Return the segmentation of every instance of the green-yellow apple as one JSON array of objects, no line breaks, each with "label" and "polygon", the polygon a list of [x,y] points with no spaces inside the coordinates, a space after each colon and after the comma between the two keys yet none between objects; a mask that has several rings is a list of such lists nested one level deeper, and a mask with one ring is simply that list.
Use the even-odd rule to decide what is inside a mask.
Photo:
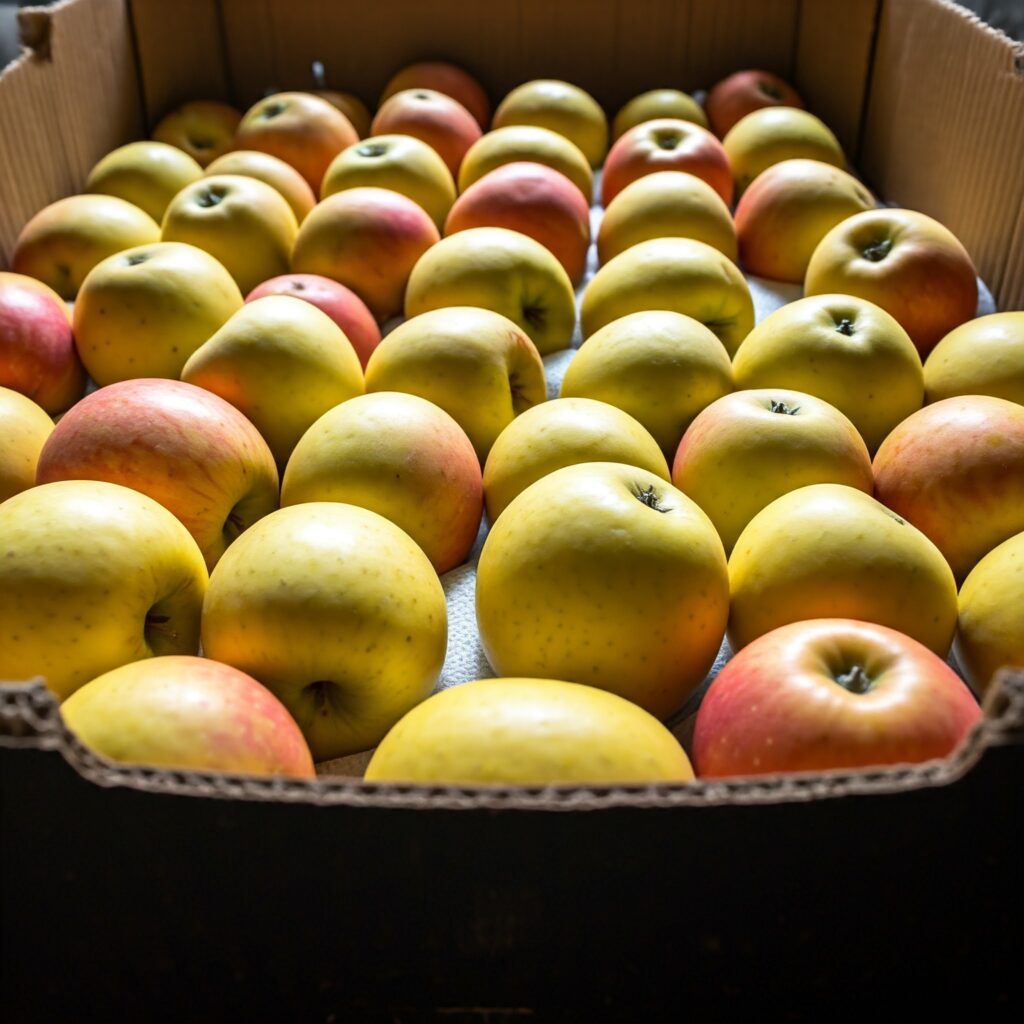
[{"label": "green-yellow apple", "polygon": [[322,200],[304,222],[297,237],[292,255],[291,270],[295,273],[317,274],[339,282],[354,291],[366,304],[378,321],[383,322],[401,313],[408,280],[416,263],[439,239],[438,230],[429,216],[417,203],[396,191],[372,186],[344,190]]},{"label": "green-yellow apple", "polygon": [[592,201],[593,175],[589,162],[579,148],[562,135],[544,128],[526,125],[516,125],[489,131],[472,146],[465,156],[458,177],[458,187],[461,192],[496,168],[508,163],[526,161],[544,164],[568,177],[579,189],[588,203]]},{"label": "green-yellow apple", "polygon": [[576,320],[575,294],[569,277],[554,255],[540,243],[516,231],[497,227],[481,227],[461,231],[440,241],[419,259],[409,278],[405,299],[405,316],[411,318],[425,312],[456,306],[476,306],[496,312],[512,321],[528,335],[542,355],[568,348],[571,342]]},{"label": "green-yellow apple", "polygon": [[705,128],[692,122],[673,118],[662,118],[644,122],[629,130],[615,142],[608,154],[603,171],[601,189],[602,204],[607,207],[627,185],[651,173],[673,170],[690,173],[709,184],[727,205],[732,202],[733,180],[729,162],[722,144]]},{"label": "green-yellow apple", "polygon": [[267,442],[282,473],[292,451],[303,434],[320,416],[345,400],[364,393],[363,375],[356,352],[333,320],[314,305],[289,296],[272,295],[246,304],[188,359],[180,379],[217,394],[242,412],[256,427]]},{"label": "green-yellow apple", "polygon": [[766,107],[780,106],[803,108],[803,103],[797,91],[780,77],[768,71],[752,69],[735,72],[715,84],[709,92],[705,101],[705,109],[713,131],[721,138],[740,120],[748,114]]},{"label": "green-yellow apple", "polygon": [[59,413],[79,399],[86,388],[86,376],[76,350],[67,305],[56,292],[33,278],[9,272],[0,272],[0,387],[9,388],[26,396],[50,413]]},{"label": "green-yellow apple", "polygon": [[447,218],[445,229],[447,235],[477,227],[501,227],[520,232],[540,242],[556,257],[574,285],[583,279],[590,240],[590,207],[575,185],[561,173],[537,163],[523,161],[507,164],[494,170],[472,185],[456,200]]},{"label": "green-yellow apple", "polygon": [[330,500],[373,510],[401,527],[423,550],[439,574],[463,564],[477,536],[484,506],[480,464],[470,439],[454,419],[441,408],[413,394],[382,392],[356,397],[325,413],[306,431],[290,457],[282,483],[281,506]]},{"label": "green-yellow apple", "polygon": [[232,174],[205,177],[179,192],[167,209],[161,231],[162,240],[188,243],[202,249],[217,259],[231,275],[244,295],[263,281],[289,271],[291,253],[298,230],[298,224],[290,206],[278,190],[254,177]]},{"label": "green-yellow apple", "polygon": [[92,481],[64,481],[30,488],[0,504],[0,530],[5,556],[0,562],[0,678],[23,682],[40,675],[61,700],[100,674],[127,663],[162,654],[196,654],[198,646],[201,609],[208,578],[202,554],[184,526],[165,508],[141,493],[116,484]]},{"label": "green-yellow apple", "polygon": [[281,509],[264,518],[230,547],[213,573],[202,612],[202,644],[205,655],[251,674],[275,694],[297,721],[316,760],[330,759],[374,747],[400,717],[428,695],[439,678],[447,647],[447,612],[442,584],[425,554],[405,532],[377,513],[345,504],[317,501]]},{"label": "green-yellow apple", "polygon": [[242,307],[243,300],[237,284],[222,264],[204,250],[184,243],[159,242],[113,255],[95,266],[85,280],[74,308],[75,340],[79,354],[92,379],[101,386],[136,377],[178,378],[188,358]]},{"label": "green-yellow apple", "polygon": [[823,237],[842,220],[875,207],[874,198],[866,187],[845,170],[817,160],[791,159],[775,164],[759,175],[741,197],[735,212],[735,230],[738,238],[740,262],[749,273],[772,280],[802,284],[812,254]]},{"label": "green-yellow apple", "polygon": [[592,96],[577,86],[561,80],[537,79],[520,85],[507,94],[495,110],[492,125],[494,129],[518,125],[541,127],[558,133],[573,142],[585,156],[591,167],[599,167],[604,160],[608,145],[608,124],[604,111]]},{"label": "green-yellow apple", "polygon": [[371,356],[366,372],[366,392],[394,391],[417,395],[437,405],[451,416],[469,437],[482,465],[498,434],[519,414],[547,398],[543,363],[536,347],[525,332],[501,314],[475,307],[449,307],[412,317],[389,333]]},{"label": "green-yellow apple", "polygon": [[954,651],[957,662],[967,680],[977,692],[984,693],[990,685],[996,671],[1004,667],[1024,668],[1024,531],[999,545],[982,558],[966,578],[960,590],[958,628],[954,643]]},{"label": "green-yellow apple", "polygon": [[481,128],[471,113],[458,101],[440,92],[423,88],[415,88],[397,92],[384,101],[374,117],[371,127],[374,136],[395,135],[407,135],[417,138],[434,149],[443,161],[453,179],[457,179],[463,159],[470,148],[481,136]]},{"label": "green-yellow apple", "polygon": [[0,503],[34,485],[36,481],[36,469],[40,452],[54,428],[53,420],[41,407],[23,394],[0,386]]},{"label": "green-yellow apple", "polygon": [[277,190],[286,201],[300,225],[316,204],[316,196],[303,177],[292,167],[280,158],[254,150],[240,150],[225,154],[212,162],[206,169],[205,176],[224,175],[239,175],[259,180]]},{"label": "green-yellow apple", "polygon": [[623,316],[595,332],[574,355],[565,373],[561,389],[561,397],[585,397],[608,403],[631,415],[650,432],[667,458],[672,458],[687,427],[702,409],[733,390],[732,369],[728,354],[712,331],[691,317],[669,311],[649,310]]},{"label": "green-yellow apple", "polygon": [[875,493],[879,500],[927,535],[947,559],[958,581],[962,581],[980,559],[999,544],[1024,530],[1024,406],[990,396],[959,396],[934,403],[908,417],[889,434],[874,457]]},{"label": "green-yellow apple", "polygon": [[729,561],[731,599],[729,638],[734,651],[784,624],[815,618],[850,618],[889,626],[919,641],[941,657],[947,656],[956,626],[957,598],[955,578],[939,550],[924,534],[869,495],[849,486],[826,483],[800,488],[783,495],[754,516],[736,542]]},{"label": "green-yellow apple", "polygon": [[724,136],[722,144],[732,170],[737,195],[741,195],[757,176],[775,164],[792,159],[810,159],[842,168],[846,168],[846,160],[839,142],[829,128],[817,117],[805,110],[786,106],[772,106],[756,110],[740,119]]},{"label": "green-yellow apple", "polygon": [[476,583],[476,608],[481,640],[488,660],[497,674],[563,679],[599,687],[633,701],[661,719],[680,707],[706,676],[719,650],[729,613],[728,576],[722,544],[706,515],[691,500],[655,474],[619,463],[589,463],[562,468],[531,485],[513,500],[489,532],[480,557]]},{"label": "green-yellow apple", "polygon": [[200,100],[186,103],[167,114],[157,125],[152,134],[153,139],[182,149],[203,167],[233,148],[235,133],[242,116],[240,112],[226,103],[210,100]]},{"label": "green-yellow apple", "polygon": [[683,436],[672,466],[672,483],[703,509],[716,527],[728,555],[743,529],[760,510],[782,495],[797,488],[820,483],[844,484],[871,495],[873,484],[870,453],[853,423],[831,405],[807,394],[787,389],[741,390],[714,401],[696,417]]},{"label": "green-yellow apple", "polygon": [[992,314],[969,320],[946,335],[930,353],[924,367],[925,400],[932,402],[959,395],[978,394],[1001,398],[1024,405],[1024,311],[1011,311]]},{"label": "green-yellow apple", "polygon": [[346,116],[328,101],[312,93],[300,92],[284,92],[266,96],[250,107],[238,125],[232,149],[261,151],[280,158],[300,173],[315,194],[319,194],[320,185],[328,166],[338,153],[359,141],[358,134]]},{"label": "green-yellow apple", "polygon": [[111,255],[136,246],[160,241],[160,227],[147,213],[132,204],[114,196],[92,195],[75,195],[56,201],[37,213],[20,231],[11,260],[11,268],[14,272],[32,277],[48,285],[63,299],[74,299],[86,275],[97,263]]},{"label": "green-yellow apple", "polygon": [[439,692],[405,715],[390,731],[373,754],[365,774],[365,780],[464,785],[530,785],[683,782],[693,779],[692,766],[678,741],[655,717],[625,699],[593,687],[549,679],[502,678],[478,680]]},{"label": "green-yellow apple", "polygon": [[697,713],[694,734],[694,757],[700,778],[746,776],[781,772],[815,772],[917,762],[946,757],[955,750],[981,717],[981,709],[961,679],[942,659],[912,638],[878,624],[839,618],[823,618],[785,625],[755,640],[729,661],[710,686]]},{"label": "green-yellow apple", "polygon": [[583,296],[580,314],[583,337],[587,338],[611,322],[632,313],[648,310],[666,310],[683,314],[705,324],[718,338],[731,357],[754,325],[754,306],[748,286],[741,272],[729,258],[710,245],[689,238],[655,238],[632,246],[605,264],[589,282]]},{"label": "green-yellow apple", "polygon": [[561,468],[586,462],[616,462],[639,467],[667,481],[670,475],[665,457],[654,438],[637,420],[613,405],[586,398],[562,398],[543,403],[525,411],[502,431],[488,455],[484,473],[484,490],[489,521],[494,523],[509,503],[531,484]]},{"label": "green-yellow apple", "polygon": [[91,170],[85,184],[84,192],[116,196],[133,204],[146,212],[157,224],[161,222],[167,206],[176,194],[184,187],[202,176],[204,170],[192,157],[177,147],[154,141],[136,141],[117,148],[101,159]]},{"label": "green-yellow apple", "polygon": [[602,266],[633,245],[660,237],[681,237],[694,239],[710,245],[735,262],[737,258],[737,238],[732,216],[726,203],[705,181],[689,173],[678,171],[660,171],[643,176],[625,187],[608,206],[601,221],[597,242],[599,261]]},{"label": "green-yellow apple", "polygon": [[169,655],[121,666],[94,679],[75,692],[60,708],[66,725],[91,749],[113,761],[196,771],[210,771],[304,778],[314,778],[315,771],[310,752],[298,726],[278,699],[255,679],[236,669],[207,658]]},{"label": "green-yellow apple", "polygon": [[133,488],[161,503],[184,524],[200,548],[210,570],[236,536],[278,506],[278,475],[273,456],[257,429],[239,411],[213,393],[176,380],[138,379],[110,385],[87,396],[63,416],[41,452],[36,479],[41,484],[62,480],[103,480]]},{"label": "green-yellow apple", "polygon": [[612,129],[613,142],[630,129],[647,121],[668,118],[693,122],[707,129],[708,123],[704,110],[692,96],[679,90],[667,88],[649,90],[633,98],[622,107],[614,119]]},{"label": "green-yellow apple", "polygon": [[395,93],[410,89],[422,88],[436,91],[456,99],[473,115],[482,128],[486,128],[490,118],[490,103],[486,93],[480,83],[464,69],[448,62],[438,61],[425,61],[406,66],[393,75],[387,84],[380,98],[381,105]]},{"label": "green-yellow apple", "polygon": [[920,358],[908,335],[894,318],[872,302],[844,295],[819,295],[790,302],[761,321],[743,341],[733,360],[733,373],[737,389],[784,387],[806,392],[833,405],[854,423],[870,451],[875,452],[889,431],[923,405],[923,378]]},{"label": "green-yellow apple", "polygon": [[360,98],[349,92],[327,89],[315,89],[314,94],[327,101],[341,112],[350,122],[360,138],[364,138],[370,134],[370,127],[372,118],[369,110]]},{"label": "green-yellow apple", "polygon": [[371,137],[342,151],[329,166],[321,187],[321,199],[350,188],[363,187],[385,188],[405,195],[424,209],[434,222],[439,232],[443,231],[445,220],[456,197],[455,182],[445,163],[433,148],[418,138],[397,134]]}]

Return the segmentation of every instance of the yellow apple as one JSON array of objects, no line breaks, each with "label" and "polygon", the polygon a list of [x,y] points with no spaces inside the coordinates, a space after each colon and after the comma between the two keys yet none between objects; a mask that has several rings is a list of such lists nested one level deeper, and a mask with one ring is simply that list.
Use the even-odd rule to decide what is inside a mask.
[{"label": "yellow apple", "polygon": [[738,537],[729,562],[731,605],[728,636],[735,651],[781,625],[809,619],[846,618],[878,623],[908,635],[942,657],[947,656],[957,623],[957,593],[953,574],[939,550],[924,534],[869,495],[851,487],[826,483],[800,488],[781,496],[756,515]]},{"label": "yellow apple", "polygon": [[278,191],[291,208],[299,225],[316,204],[316,197],[307,183],[297,171],[284,161],[272,155],[254,150],[238,150],[219,157],[208,166],[205,173],[207,177],[215,175],[239,175],[260,180]]},{"label": "yellow apple", "polygon": [[281,471],[302,435],[320,416],[340,403],[364,392],[363,374],[357,355],[339,327],[322,310],[300,299],[287,296],[270,296],[247,303],[186,361],[180,379],[211,391],[239,409],[256,427],[267,442]]},{"label": "yellow apple", "polygon": [[0,503],[17,494],[34,486],[39,455],[54,426],[53,420],[41,407],[23,394],[0,386]]},{"label": "yellow apple", "polygon": [[969,320],[946,335],[930,353],[924,365],[924,383],[926,399],[929,403],[961,395],[984,395],[1005,399],[1024,406],[1024,310],[995,313]]},{"label": "yellow apple", "polygon": [[699,103],[686,93],[675,89],[664,88],[647,91],[635,97],[625,104],[614,118],[611,139],[616,140],[628,130],[647,121],[665,118],[690,121],[706,128],[708,127],[707,117]]},{"label": "yellow apple", "polygon": [[365,780],[464,785],[530,785],[681,782],[693,780],[691,763],[677,740],[660,722],[635,704],[600,689],[549,679],[504,678],[479,680],[442,691],[407,713],[389,732],[373,754],[365,774]]},{"label": "yellow apple", "polygon": [[232,149],[236,130],[241,119],[241,113],[232,106],[218,101],[202,100],[188,102],[166,115],[158,124],[151,135],[153,139],[179,148],[192,157],[201,167],[205,167],[216,158]]}]

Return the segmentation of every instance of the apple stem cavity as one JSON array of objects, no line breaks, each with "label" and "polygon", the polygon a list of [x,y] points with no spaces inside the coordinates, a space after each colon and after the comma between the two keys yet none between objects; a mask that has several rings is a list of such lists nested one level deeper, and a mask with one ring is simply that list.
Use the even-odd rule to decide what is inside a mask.
[{"label": "apple stem cavity", "polygon": [[314,713],[325,716],[330,714],[331,698],[335,690],[335,684],[329,680],[318,680],[309,684],[305,689],[311,694],[314,705]]},{"label": "apple stem cavity", "polygon": [[852,336],[854,332],[853,322],[849,319],[844,317],[840,320],[836,326],[837,332],[847,336]]},{"label": "apple stem cavity", "polygon": [[663,132],[654,133],[654,140],[656,144],[660,149],[670,151],[675,149],[679,141],[678,134],[674,132]]},{"label": "apple stem cavity", "polygon": [[198,194],[197,199],[198,205],[205,208],[211,208],[217,205],[222,201],[226,194],[224,190],[216,187],[208,188]]},{"label": "apple stem cavity", "polygon": [[873,681],[859,665],[855,665],[847,671],[834,676],[834,681],[848,691],[855,694],[865,694],[873,688]]},{"label": "apple stem cavity", "polygon": [[778,401],[770,398],[769,403],[769,408],[772,413],[787,415],[795,415],[799,413],[801,406],[795,406],[791,407],[783,401]]},{"label": "apple stem cavity", "polygon": [[131,254],[126,257],[125,261],[127,266],[136,266],[146,262],[149,258],[149,253],[134,253],[136,254]]},{"label": "apple stem cavity", "polygon": [[265,106],[263,112],[263,116],[268,119],[278,116],[284,112],[287,105],[279,101],[277,102],[273,102]]},{"label": "apple stem cavity", "polygon": [[863,256],[868,260],[872,262],[880,262],[888,255],[892,247],[892,243],[891,239],[882,239],[866,246],[862,251]]},{"label": "apple stem cavity", "polygon": [[177,631],[169,625],[170,621],[170,616],[161,614],[157,614],[152,611],[146,615],[145,624],[145,631],[147,635],[154,633],[173,640],[177,639],[178,635]]},{"label": "apple stem cavity", "polygon": [[385,155],[387,151],[386,144],[375,142],[370,142],[359,146],[356,151],[360,156],[371,157],[379,157]]},{"label": "apple stem cavity", "polygon": [[777,86],[772,83],[762,81],[758,81],[758,87],[762,93],[772,99],[777,100],[781,100],[783,96],[782,92]]},{"label": "apple stem cavity", "polygon": [[667,513],[671,509],[667,506],[660,505],[660,496],[656,494],[653,484],[643,489],[640,485],[635,485],[634,493],[638,500],[644,505],[658,512]]}]

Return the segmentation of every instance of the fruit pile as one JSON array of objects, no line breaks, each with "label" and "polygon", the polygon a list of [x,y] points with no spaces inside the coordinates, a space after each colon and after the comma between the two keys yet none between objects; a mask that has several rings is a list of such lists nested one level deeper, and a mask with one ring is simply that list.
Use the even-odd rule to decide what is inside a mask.
[{"label": "fruit pile", "polygon": [[[0,286],[0,679],[44,677],[82,741],[116,761],[311,777],[318,762],[373,749],[367,779],[464,783],[648,782],[913,761],[949,754],[979,718],[978,695],[1001,665],[1024,665],[1024,311],[979,316],[976,269],[949,230],[918,212],[883,208],[849,171],[839,142],[786,82],[764,72],[742,71],[713,86],[703,104],[672,88],[636,96],[609,122],[589,94],[563,81],[531,81],[511,91],[492,114],[481,85],[454,65],[427,62],[397,73],[374,116],[351,94],[286,92],[263,98],[244,115],[219,102],[190,102],[94,166],[82,193],[48,205],[25,225]],[[475,571],[475,634],[496,677],[435,691],[450,644],[444,573]],[[689,757],[664,722],[698,694],[726,639],[730,658],[702,698]],[[804,290],[756,323],[751,284],[742,273]]]}]

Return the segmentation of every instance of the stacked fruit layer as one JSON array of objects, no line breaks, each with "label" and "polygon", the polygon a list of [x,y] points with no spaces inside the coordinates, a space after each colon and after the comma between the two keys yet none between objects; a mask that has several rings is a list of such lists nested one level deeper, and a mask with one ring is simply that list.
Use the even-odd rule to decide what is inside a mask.
[{"label": "stacked fruit layer", "polygon": [[[691,760],[663,723],[698,695],[721,650],[736,651],[701,700],[691,750],[700,776],[851,767],[945,756],[981,716],[975,696],[945,661],[954,643],[963,677],[981,694],[1000,665],[1024,664],[1024,312],[982,315],[971,258],[947,228],[917,212],[882,208],[847,168],[839,142],[786,83],[764,72],[739,72],[713,87],[703,104],[672,88],[637,96],[609,123],[592,97],[565,81],[531,81],[510,92],[492,115],[479,83],[454,66],[432,62],[398,72],[373,116],[348,93],[275,93],[242,114],[219,102],[191,102],[95,166],[82,194],[52,203],[23,228],[0,297],[0,678],[44,677],[84,742],[114,760],[308,777],[317,762],[374,749],[368,779],[501,783],[687,781]],[[464,659],[480,649],[487,662],[437,694],[453,627]],[[767,316],[753,295],[765,285],[792,296]]]}]

